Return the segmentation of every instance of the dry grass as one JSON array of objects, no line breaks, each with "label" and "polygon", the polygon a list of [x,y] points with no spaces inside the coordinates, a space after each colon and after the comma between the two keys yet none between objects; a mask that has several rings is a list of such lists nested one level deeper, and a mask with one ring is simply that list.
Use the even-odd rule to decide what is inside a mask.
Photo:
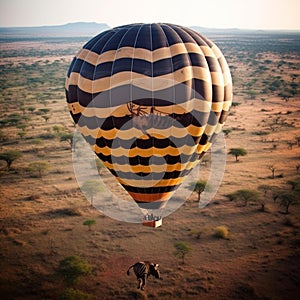
[{"label": "dry grass", "polygon": [[[300,163],[300,147],[294,146],[290,149],[287,143],[300,135],[300,103],[299,94],[287,103],[272,93],[260,95],[267,100],[248,100],[242,86],[252,79],[251,74],[256,66],[229,53],[230,64],[236,66],[235,101],[242,103],[233,109],[227,121],[227,128],[233,128],[226,139],[227,149],[238,147],[246,148],[249,154],[236,163],[234,157],[228,156],[225,174],[221,185],[213,201],[203,209],[198,208],[197,195],[193,194],[181,208],[165,219],[162,228],[154,229],[113,220],[93,209],[80,192],[73,172],[70,146],[60,141],[53,130],[53,126],[62,126],[68,131],[74,130],[66,108],[63,90],[55,84],[37,84],[34,88],[26,86],[8,87],[1,91],[1,109],[4,113],[2,119],[13,112],[23,115],[19,105],[11,101],[7,106],[7,99],[18,99],[25,106],[34,106],[36,111],[46,107],[50,109],[48,122],[38,115],[25,112],[30,118],[25,136],[21,139],[17,133],[21,130],[15,126],[2,127],[1,150],[19,149],[23,154],[22,158],[14,161],[12,171],[8,172],[0,165],[1,195],[0,218],[1,266],[0,285],[1,299],[58,299],[66,288],[54,274],[59,261],[70,255],[78,255],[85,258],[93,268],[92,274],[81,280],[75,288],[91,295],[97,299],[295,299],[299,291],[300,276],[299,272],[300,254],[299,250],[300,206],[292,206],[290,216],[284,215],[268,190],[266,197],[266,213],[258,213],[259,204],[254,203],[245,207],[230,201],[223,196],[242,188],[256,190],[261,185],[288,190],[287,180],[297,177],[295,166]],[[126,275],[127,267],[139,260],[151,260],[160,264],[163,280],[149,279],[145,292],[136,291],[136,277]],[[60,61],[59,67],[52,71],[63,76],[71,57],[67,53],[65,56],[21,57],[8,57],[1,59],[1,65],[13,63],[14,66],[31,65],[39,61],[42,67],[47,59],[49,64]],[[279,70],[275,65],[287,54],[269,53],[264,56],[255,58],[261,63],[266,59],[273,60],[273,68],[258,76],[260,82],[277,72],[286,80],[291,80],[289,74],[300,72],[284,64]],[[186,265],[181,265],[173,254],[175,241],[183,241],[191,245],[192,250],[186,258]],[[35,161],[43,161],[50,164],[49,172],[40,178],[34,178],[26,171],[29,164]],[[215,239],[213,229],[224,223],[230,230],[229,239]],[[33,44],[19,43],[1,44],[2,49],[29,51]],[[71,47],[80,47],[75,43],[54,45],[41,43],[41,49],[59,50]],[[87,218],[97,221],[91,232],[82,224]],[[52,89],[51,98],[37,101],[42,94]],[[299,66],[299,62],[292,53],[287,60]],[[271,179],[270,164],[276,168],[275,175],[283,174]],[[203,169],[204,178],[208,173],[209,163]],[[38,75],[34,69],[32,75]]]},{"label": "dry grass", "polygon": [[221,238],[226,239],[228,236],[229,232],[227,227],[225,226],[217,226],[214,231],[214,236],[218,238]]}]

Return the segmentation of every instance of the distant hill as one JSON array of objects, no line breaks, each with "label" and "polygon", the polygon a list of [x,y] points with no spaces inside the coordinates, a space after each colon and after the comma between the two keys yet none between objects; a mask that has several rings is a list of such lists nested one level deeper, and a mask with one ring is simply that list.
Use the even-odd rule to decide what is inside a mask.
[{"label": "distant hill", "polygon": [[[0,39],[29,38],[34,38],[65,37],[90,37],[94,36],[99,33],[110,28],[107,24],[103,23],[89,22],[76,22],[62,25],[45,26],[33,27],[0,27]],[[215,36],[227,34],[265,34],[285,32],[286,33],[295,33],[299,34],[299,31],[286,31],[254,30],[244,29],[230,28],[226,29],[214,28],[209,28],[197,26],[190,26],[190,28],[202,34],[210,36]]]},{"label": "distant hill", "polygon": [[62,25],[47,26],[31,27],[0,27],[0,36],[3,37],[34,37],[66,37],[93,36],[104,30],[109,29],[108,25],[104,23],[88,22],[78,22],[74,23],[70,23]]},{"label": "distant hill", "polygon": [[188,27],[200,33],[207,34],[215,35],[230,34],[277,34],[281,33],[290,34],[299,34],[300,32],[299,30],[272,30],[268,29],[264,30],[258,29],[249,29],[229,28],[211,28],[196,26],[192,26]]},{"label": "distant hill", "polygon": [[217,28],[211,28],[196,26],[191,26],[188,28],[190,28],[200,33],[233,33],[237,33],[244,30],[241,30],[237,28],[227,28],[223,29]]}]

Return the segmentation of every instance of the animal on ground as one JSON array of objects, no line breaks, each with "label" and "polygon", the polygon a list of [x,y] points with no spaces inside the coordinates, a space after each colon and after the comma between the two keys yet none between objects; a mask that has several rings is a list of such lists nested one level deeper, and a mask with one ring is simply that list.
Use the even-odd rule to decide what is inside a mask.
[{"label": "animal on ground", "polygon": [[130,275],[130,269],[132,268],[137,278],[138,284],[137,289],[145,290],[144,289],[144,288],[146,284],[146,279],[151,275],[158,279],[162,277],[160,277],[159,264],[153,263],[148,261],[144,261],[142,262],[138,262],[130,266],[127,271],[127,275]]}]

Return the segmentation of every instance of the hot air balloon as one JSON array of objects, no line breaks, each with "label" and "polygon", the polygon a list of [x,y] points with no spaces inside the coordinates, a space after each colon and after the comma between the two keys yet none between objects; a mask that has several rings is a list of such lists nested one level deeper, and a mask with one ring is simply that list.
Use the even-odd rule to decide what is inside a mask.
[{"label": "hot air balloon", "polygon": [[221,131],[232,101],[232,82],[229,68],[223,54],[213,42],[191,29],[173,24],[154,23],[152,24],[130,24],[104,31],[87,42],[74,58],[69,68],[65,86],[68,108],[79,131],[108,169],[141,208],[147,210],[163,208],[210,147],[215,136]]}]

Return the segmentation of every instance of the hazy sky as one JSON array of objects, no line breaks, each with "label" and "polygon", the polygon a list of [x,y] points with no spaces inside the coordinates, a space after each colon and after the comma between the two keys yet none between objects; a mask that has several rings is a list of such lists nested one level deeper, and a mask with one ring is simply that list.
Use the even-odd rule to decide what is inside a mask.
[{"label": "hazy sky", "polygon": [[128,23],[141,22],[168,22],[188,26],[196,25],[205,27],[228,28],[278,29],[295,29],[300,30],[300,0],[294,0],[179,0],[104,0],[4,0],[0,0],[0,26],[34,26],[60,24],[82,21],[105,23],[112,27]]}]

